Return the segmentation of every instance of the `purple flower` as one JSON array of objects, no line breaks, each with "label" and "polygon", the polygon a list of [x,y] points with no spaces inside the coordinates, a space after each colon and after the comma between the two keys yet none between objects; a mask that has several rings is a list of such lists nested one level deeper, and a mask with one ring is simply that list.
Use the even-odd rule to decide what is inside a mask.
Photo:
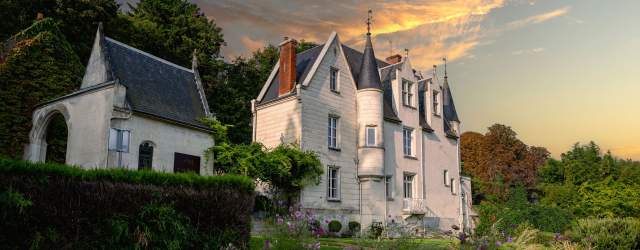
[{"label": "purple flower", "polygon": [[271,247],[270,241],[271,240],[267,239],[266,238],[265,243],[262,249],[264,250],[265,249],[270,249]]},{"label": "purple flower", "polygon": [[302,217],[302,213],[299,211],[295,211],[295,217],[298,219]]},{"label": "purple flower", "polygon": [[278,216],[277,219],[277,224],[280,225],[284,223],[284,219],[283,218]]},{"label": "purple flower", "polygon": [[501,246],[502,244],[502,242],[498,241],[496,241],[496,246]]},{"label": "purple flower", "polygon": [[512,243],[513,242],[513,238],[512,237],[508,237],[506,242],[508,243]]}]

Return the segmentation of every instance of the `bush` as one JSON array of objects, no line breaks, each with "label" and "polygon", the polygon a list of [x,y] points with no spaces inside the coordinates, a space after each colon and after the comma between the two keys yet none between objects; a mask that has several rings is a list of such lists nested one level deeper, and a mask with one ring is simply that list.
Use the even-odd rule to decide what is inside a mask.
[{"label": "bush", "polygon": [[640,249],[640,219],[632,218],[616,218],[614,219],[584,219],[578,220],[576,224],[573,228],[573,237],[588,248],[599,249]]},{"label": "bush", "polygon": [[517,226],[528,222],[534,228],[542,231],[553,232],[563,232],[570,226],[571,220],[571,214],[561,208],[544,206],[539,204],[533,204],[528,202],[526,196],[526,191],[522,188],[515,188],[510,192],[507,202],[495,202],[483,201],[479,207],[480,218],[480,222],[476,230],[478,234],[483,235],[487,233],[494,227],[498,230],[508,235],[514,235]]},{"label": "bush", "polygon": [[351,233],[354,234],[360,231],[360,227],[361,227],[360,223],[355,221],[350,221],[348,224],[348,228]]},{"label": "bush", "polygon": [[381,237],[384,230],[384,228],[382,224],[382,222],[374,222],[369,226],[368,233],[368,237],[371,238],[377,239]]},{"label": "bush", "polygon": [[[175,174],[117,169],[87,170],[56,164],[35,164],[19,161],[0,159],[0,206],[13,209],[5,213],[11,218],[0,221],[0,228],[4,231],[0,236],[0,245],[10,248],[109,248],[113,245],[119,245],[123,248],[137,248],[133,246],[149,246],[153,248],[216,248],[230,243],[242,247],[248,243],[254,198],[253,183],[250,178],[238,176],[218,176],[208,177],[191,174]],[[22,216],[15,215],[22,211]]]},{"label": "bush", "polygon": [[340,221],[334,220],[333,220],[329,222],[328,226],[329,232],[336,233],[340,232],[341,228],[342,230],[342,225]]}]

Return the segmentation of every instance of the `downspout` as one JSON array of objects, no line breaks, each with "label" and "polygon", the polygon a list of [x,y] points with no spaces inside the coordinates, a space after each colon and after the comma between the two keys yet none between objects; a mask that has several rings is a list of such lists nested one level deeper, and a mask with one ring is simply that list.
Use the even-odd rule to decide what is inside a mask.
[{"label": "downspout", "polygon": [[252,99],[251,102],[252,121],[252,142],[255,142],[256,140],[256,130],[257,116],[256,103],[256,99]]}]

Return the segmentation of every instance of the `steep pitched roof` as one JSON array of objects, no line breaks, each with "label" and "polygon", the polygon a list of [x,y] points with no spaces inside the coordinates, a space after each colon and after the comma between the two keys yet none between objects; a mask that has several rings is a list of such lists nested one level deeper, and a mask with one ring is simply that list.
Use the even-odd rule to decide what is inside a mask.
[{"label": "steep pitched roof", "polygon": [[[134,111],[188,125],[208,129],[205,125],[199,122],[200,118],[207,116],[209,112],[205,104],[204,95],[197,79],[197,72],[172,63],[107,37],[103,37],[99,28],[96,43],[97,47],[94,47],[83,83],[83,88],[100,83],[91,81],[105,80],[109,81],[114,80],[127,87],[126,100],[130,108]],[[102,78],[88,77],[92,75],[105,75],[106,79]],[[103,64],[104,66],[92,67]]]},{"label": "steep pitched roof", "polygon": [[382,85],[379,73],[379,69],[376,60],[374,51],[371,40],[370,33],[367,33],[365,46],[363,54],[363,58],[360,66],[360,70],[357,82],[358,82],[358,89],[365,89],[369,88],[382,89]]},{"label": "steep pitched roof", "polygon": [[452,94],[448,82],[448,78],[445,73],[443,88],[443,102],[444,128],[445,132],[448,136],[457,138],[456,134],[451,128],[449,123],[453,121],[460,123],[460,121],[458,117],[456,109],[454,104]]},{"label": "steep pitched roof", "polygon": [[447,77],[445,76],[444,80],[443,89],[443,101],[444,117],[450,121],[453,121],[460,122],[457,113],[453,99],[451,91],[449,86]]},{"label": "steep pitched roof", "polygon": [[[304,79],[305,79],[312,67],[313,63],[319,55],[322,50],[323,45],[319,45],[301,52],[296,55],[296,78],[299,83]],[[272,81],[269,83],[269,86],[264,96],[258,103],[260,104],[265,103],[276,100],[284,96],[279,97],[278,93],[279,81],[279,73],[280,72],[276,71]],[[291,94],[295,94],[295,87]]]}]

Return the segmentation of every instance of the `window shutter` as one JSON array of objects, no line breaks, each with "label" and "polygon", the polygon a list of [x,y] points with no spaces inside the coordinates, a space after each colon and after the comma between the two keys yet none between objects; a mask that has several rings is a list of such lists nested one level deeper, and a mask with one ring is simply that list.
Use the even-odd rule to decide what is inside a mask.
[{"label": "window shutter", "polygon": [[108,149],[112,151],[114,151],[118,149],[117,141],[118,139],[118,130],[114,129],[115,128],[110,128],[109,132],[109,136]]}]

